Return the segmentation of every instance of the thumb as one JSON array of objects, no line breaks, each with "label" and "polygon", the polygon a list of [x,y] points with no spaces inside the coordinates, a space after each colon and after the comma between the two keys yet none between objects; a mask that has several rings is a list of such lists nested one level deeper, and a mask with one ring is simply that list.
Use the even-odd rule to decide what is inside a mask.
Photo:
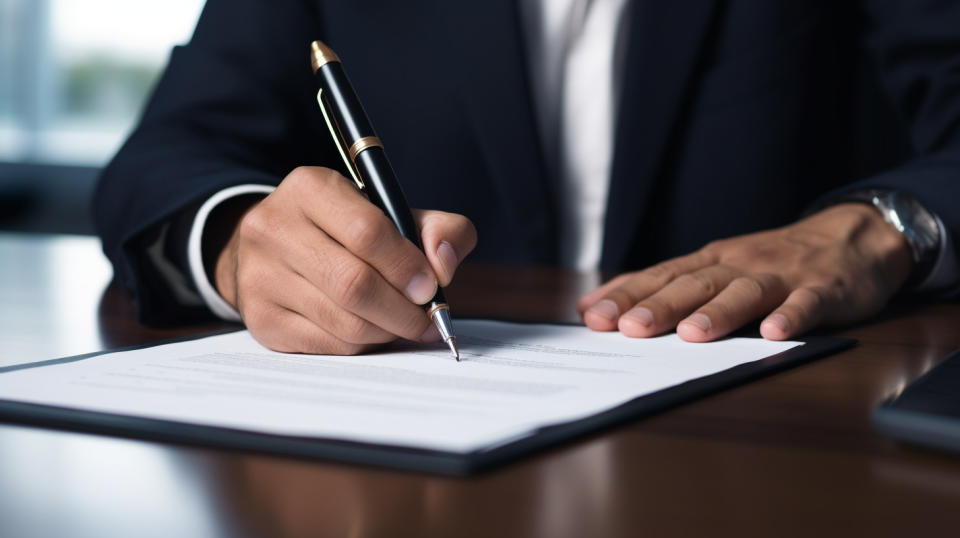
[{"label": "thumb", "polygon": [[474,248],[477,242],[477,232],[471,221],[462,215],[432,210],[413,210],[414,217],[418,224],[421,231],[421,239],[426,256],[437,277],[440,286],[446,286],[450,283],[457,268],[464,259]]}]

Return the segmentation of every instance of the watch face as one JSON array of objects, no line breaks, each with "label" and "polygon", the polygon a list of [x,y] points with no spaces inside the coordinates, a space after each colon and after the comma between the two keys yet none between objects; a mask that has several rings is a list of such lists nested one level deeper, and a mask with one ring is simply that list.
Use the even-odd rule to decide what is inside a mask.
[{"label": "watch face", "polygon": [[914,198],[897,193],[893,193],[890,200],[890,209],[896,216],[906,235],[922,250],[923,254],[932,255],[939,247],[940,237],[939,226],[934,216],[928,211]]}]

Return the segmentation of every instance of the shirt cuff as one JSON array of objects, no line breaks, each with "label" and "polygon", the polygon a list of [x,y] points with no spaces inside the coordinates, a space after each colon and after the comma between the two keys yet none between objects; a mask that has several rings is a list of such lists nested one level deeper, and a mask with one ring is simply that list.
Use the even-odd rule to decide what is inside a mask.
[{"label": "shirt cuff", "polygon": [[224,320],[238,322],[242,321],[239,312],[223,299],[208,278],[202,255],[202,240],[206,223],[211,211],[224,202],[232,198],[243,195],[257,193],[270,194],[275,190],[275,186],[256,184],[245,184],[226,188],[214,194],[201,206],[194,218],[188,239],[187,250],[188,263],[191,275],[195,286],[206,306],[218,317]]},{"label": "shirt cuff", "polygon": [[940,245],[936,260],[930,274],[913,290],[919,292],[932,292],[946,289],[954,286],[960,279],[958,272],[957,251],[948,230],[939,217],[934,214],[940,235]]}]

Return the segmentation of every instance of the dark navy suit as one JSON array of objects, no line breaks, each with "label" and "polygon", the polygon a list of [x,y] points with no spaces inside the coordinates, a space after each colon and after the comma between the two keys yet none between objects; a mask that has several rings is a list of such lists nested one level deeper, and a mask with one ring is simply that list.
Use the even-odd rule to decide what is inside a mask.
[{"label": "dark navy suit", "polygon": [[[460,1],[209,0],[190,44],[176,48],[136,131],[105,171],[96,196],[96,222],[119,281],[136,293],[145,322],[187,321],[203,314],[202,309],[176,304],[144,253],[164,222],[174,223],[167,246],[176,260],[185,217],[215,191],[239,183],[277,183],[297,165],[340,165],[315,101],[307,44],[321,38],[339,54],[388,152],[412,206],[463,213],[475,222],[481,239],[471,260],[529,264],[556,264],[558,249],[556,187],[540,148],[517,6],[508,0]],[[943,220],[954,238],[960,229],[960,2],[923,0],[842,2],[834,0],[633,0],[621,91],[602,262],[606,269],[628,270],[694,250],[710,240],[774,227],[794,221],[819,198],[852,188],[887,187],[909,192]]]}]

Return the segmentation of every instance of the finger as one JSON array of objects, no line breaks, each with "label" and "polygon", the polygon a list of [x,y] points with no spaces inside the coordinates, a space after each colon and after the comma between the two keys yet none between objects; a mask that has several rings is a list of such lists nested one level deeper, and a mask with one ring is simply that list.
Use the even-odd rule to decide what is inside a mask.
[{"label": "finger", "polygon": [[432,268],[423,253],[411,242],[404,238],[387,216],[367,199],[349,182],[338,173],[324,169],[311,169],[303,174],[310,177],[297,180],[305,184],[309,202],[301,205],[305,216],[317,227],[378,272],[395,288],[416,304],[424,304],[435,295],[438,282]]},{"label": "finger", "polygon": [[712,299],[739,274],[735,269],[720,265],[714,265],[693,272],[680,275],[660,290],[635,305],[620,317],[618,327],[623,334],[630,337],[649,337],[674,329],[679,321]]},{"label": "finger", "polygon": [[582,317],[587,309],[594,305],[612,290],[625,284],[630,279],[637,275],[635,272],[622,274],[605,283],[599,287],[586,294],[580,298],[577,304],[577,308],[578,314]]},{"label": "finger", "polygon": [[309,281],[297,274],[291,273],[289,277],[271,296],[277,305],[284,307],[299,314],[342,341],[354,344],[381,344],[395,340],[396,336],[361,317],[340,307]]},{"label": "finger", "polygon": [[[321,230],[311,227],[294,237],[292,246],[282,258],[288,264],[291,271],[302,276],[339,307],[395,335],[411,340],[418,340],[427,328],[429,321],[422,308],[414,304],[391,285],[379,272],[329,237]],[[247,279],[240,285],[245,288],[254,288],[256,279],[270,278],[274,275],[258,275],[255,264],[246,264],[238,277]],[[268,293],[276,293],[273,289]]]},{"label": "finger", "polygon": [[[715,261],[713,254],[701,250],[694,253],[666,261],[639,272],[633,273],[615,285],[613,280],[602,294],[587,294],[596,300],[584,312],[583,317],[586,324],[594,330],[615,330],[618,326],[619,316],[640,301],[662,288],[681,275],[712,265]],[[585,297],[582,304],[588,304]]]},{"label": "finger", "polygon": [[471,221],[462,215],[438,211],[422,210],[413,210],[414,217],[418,224],[421,232],[421,238],[426,256],[441,286],[447,286],[451,281],[457,268],[467,255],[475,248],[477,241],[477,231]]},{"label": "finger", "polygon": [[784,301],[788,293],[786,286],[777,275],[762,274],[735,278],[714,298],[691,315],[680,322],[677,327],[677,333],[682,339],[693,342],[706,342],[722,337],[771,311]]},{"label": "finger", "polygon": [[376,347],[376,344],[355,344],[342,341],[298,313],[281,307],[258,309],[256,314],[245,320],[252,335],[259,343],[272,350],[285,353],[331,354],[340,355],[354,355],[366,352]]},{"label": "finger", "polygon": [[808,287],[795,289],[781,305],[762,322],[760,328],[761,335],[765,338],[772,340],[785,340],[801,334],[813,328],[818,325],[830,309],[835,307],[837,301],[827,289],[822,287]]}]

